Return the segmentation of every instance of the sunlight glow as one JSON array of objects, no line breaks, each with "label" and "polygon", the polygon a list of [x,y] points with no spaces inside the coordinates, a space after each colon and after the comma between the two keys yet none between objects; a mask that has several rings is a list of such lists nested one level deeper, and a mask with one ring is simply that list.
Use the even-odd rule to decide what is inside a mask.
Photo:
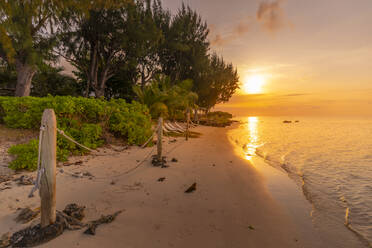
[{"label": "sunlight glow", "polygon": [[257,94],[262,93],[262,87],[266,82],[266,78],[262,75],[258,74],[254,74],[249,76],[244,80],[243,85],[243,91],[248,94]]},{"label": "sunlight glow", "polygon": [[256,149],[259,147],[258,142],[258,132],[257,127],[259,119],[258,117],[248,117],[247,130],[248,128],[249,136],[249,143],[245,145],[244,150],[246,159],[249,160],[253,159],[252,158],[256,153]]}]

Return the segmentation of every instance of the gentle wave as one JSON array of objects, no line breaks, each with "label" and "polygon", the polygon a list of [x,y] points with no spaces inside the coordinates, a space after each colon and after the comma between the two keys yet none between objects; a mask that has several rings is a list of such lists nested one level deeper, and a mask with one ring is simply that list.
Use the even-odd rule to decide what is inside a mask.
[{"label": "gentle wave", "polygon": [[327,225],[343,225],[355,234],[367,247],[371,247],[372,237],[372,193],[372,187],[369,183],[372,179],[372,155],[369,150],[372,146],[372,121],[359,121],[339,120],[335,121],[319,120],[307,120],[299,124],[287,125],[274,118],[250,118],[232,133],[234,143],[243,149],[247,156],[257,155],[266,161],[270,165],[283,170],[287,172],[290,178],[294,179],[301,188],[306,198],[314,207],[313,217],[318,219],[317,221],[324,222],[324,217],[328,221]]}]

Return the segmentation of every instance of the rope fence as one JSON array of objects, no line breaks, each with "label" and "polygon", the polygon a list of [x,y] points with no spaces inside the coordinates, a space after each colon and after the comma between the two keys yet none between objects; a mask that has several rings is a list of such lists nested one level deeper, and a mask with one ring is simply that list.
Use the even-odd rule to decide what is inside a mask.
[{"label": "rope fence", "polygon": [[[34,185],[29,194],[29,197],[33,197],[35,192],[39,190],[41,201],[41,225],[44,227],[54,223],[56,218],[56,165],[57,133],[66,139],[80,147],[90,152],[95,156],[107,156],[112,154],[101,154],[94,150],[78,142],[74,139],[66,134],[63,130],[57,128],[56,119],[53,109],[45,109],[42,118],[39,136],[37,168],[37,176]],[[177,144],[166,152],[165,155],[168,155],[181,146],[188,140],[189,134],[189,129],[196,126],[190,120],[190,115],[188,112],[187,117],[186,127],[176,122],[172,123],[168,122],[164,122],[162,117],[159,118],[158,124],[150,137],[140,148],[137,152],[144,148],[157,136],[157,146],[153,146],[151,150],[146,154],[142,160],[138,162],[135,166],[125,171],[106,178],[102,177],[94,178],[99,180],[111,178],[117,178],[130,173],[139,168],[154,152],[155,148],[157,148],[157,160],[162,162],[163,156],[163,151],[162,147],[163,137],[163,133],[169,134],[174,133],[185,133],[185,140]],[[164,135],[170,139],[169,135]]]},{"label": "rope fence", "polygon": [[[141,146],[142,149],[146,147],[153,139],[156,134],[161,127],[164,133],[169,133],[175,132],[178,133],[185,133],[188,131],[186,126],[185,130],[180,124],[176,122],[172,123],[163,122],[162,127],[158,124],[156,128],[153,132],[149,139]],[[44,171],[40,165],[41,151],[41,147],[43,136],[43,132],[45,131],[45,127],[43,124],[40,128],[39,141],[38,151],[37,170],[37,176],[35,181],[34,186],[29,194],[29,197],[33,197],[35,192],[40,188],[40,179]],[[113,155],[107,153],[101,154],[97,152],[78,142],[71,137],[66,134],[63,130],[56,128],[56,131],[62,136],[71,142],[84,149],[92,153],[92,155],[99,156],[104,156]],[[124,172],[112,177],[118,177],[129,173],[140,167],[152,154],[155,148],[155,145],[150,152],[150,153],[145,156],[136,166]],[[179,147],[184,144],[186,140],[180,143],[175,146],[165,153],[165,155],[168,155]],[[192,125],[196,125],[190,121]],[[164,137],[170,138],[168,135]],[[98,179],[104,179],[102,178],[95,178]]]}]

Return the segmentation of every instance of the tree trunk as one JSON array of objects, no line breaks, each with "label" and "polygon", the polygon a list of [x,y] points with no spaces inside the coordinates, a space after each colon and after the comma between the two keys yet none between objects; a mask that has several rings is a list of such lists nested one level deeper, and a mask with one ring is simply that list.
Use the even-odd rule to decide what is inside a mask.
[{"label": "tree trunk", "polygon": [[100,80],[94,84],[95,86],[95,94],[96,98],[104,97],[106,87],[106,83],[110,77],[108,76],[109,72],[109,67],[106,67],[102,73]]},{"label": "tree trunk", "polygon": [[105,89],[100,88],[96,88],[98,89],[95,89],[95,97],[98,98],[104,97]]},{"label": "tree trunk", "polygon": [[16,61],[17,81],[15,96],[18,97],[29,96],[30,94],[32,79],[36,71],[34,67],[30,65],[22,63],[23,62],[17,61]]}]

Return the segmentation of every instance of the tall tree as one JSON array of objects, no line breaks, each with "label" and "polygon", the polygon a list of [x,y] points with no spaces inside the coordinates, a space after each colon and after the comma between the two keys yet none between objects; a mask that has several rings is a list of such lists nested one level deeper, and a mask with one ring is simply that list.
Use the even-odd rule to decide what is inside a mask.
[{"label": "tall tree", "polygon": [[161,2],[157,0],[147,0],[143,1],[137,1],[136,6],[136,10],[132,12],[132,21],[129,27],[131,29],[128,34],[129,36],[129,47],[128,51],[130,59],[136,63],[139,80],[138,80],[142,88],[153,79],[156,74],[160,72],[159,48],[164,41],[164,37],[161,30],[156,21],[161,18],[164,13],[161,8]]},{"label": "tall tree", "polygon": [[131,18],[131,13],[134,9],[134,5],[123,0],[121,5],[115,6],[115,9],[111,6],[96,6],[87,13],[77,11],[73,9],[67,11],[62,19],[61,25],[62,33],[60,40],[59,54],[63,56],[66,60],[76,67],[79,72],[86,80],[86,87],[85,94],[87,97],[92,89],[96,97],[100,97],[104,96],[107,81],[122,67],[122,63],[126,61],[128,54],[123,48],[127,46],[130,36],[128,35]]},{"label": "tall tree", "polygon": [[198,84],[200,73],[204,70],[208,63],[208,56],[209,46],[208,37],[209,31],[206,22],[204,22],[199,14],[183,4],[174,17],[167,23],[169,25],[162,25],[163,32],[165,36],[165,42],[161,48],[160,55],[163,73],[170,76],[173,81],[181,81],[187,79],[192,79],[194,82],[194,86]]},{"label": "tall tree", "polygon": [[53,48],[56,44],[55,33],[55,28],[58,26],[61,15],[68,9],[74,9],[82,13],[86,12],[96,6],[102,5],[107,6],[116,6],[125,0],[2,0],[0,3],[0,57],[9,64],[15,65],[17,73],[17,80],[15,96],[28,96],[30,93],[32,79],[38,69],[39,65],[50,60],[55,59],[52,52]]},{"label": "tall tree", "polygon": [[214,53],[210,56],[209,61],[208,69],[204,72],[202,78],[203,78],[197,86],[196,91],[199,94],[198,105],[204,108],[208,111],[214,106],[219,103],[227,102],[232,96],[239,87],[239,77],[237,71],[231,63],[226,63],[223,58]]},{"label": "tall tree", "polygon": [[28,96],[30,93],[32,78],[36,72],[38,64],[45,60],[52,59],[51,49],[54,44],[53,26],[55,18],[64,5],[63,1],[51,0],[35,0],[31,1],[17,0],[4,0],[0,2],[0,57],[9,64],[14,64],[17,72],[17,80],[15,96]]}]

